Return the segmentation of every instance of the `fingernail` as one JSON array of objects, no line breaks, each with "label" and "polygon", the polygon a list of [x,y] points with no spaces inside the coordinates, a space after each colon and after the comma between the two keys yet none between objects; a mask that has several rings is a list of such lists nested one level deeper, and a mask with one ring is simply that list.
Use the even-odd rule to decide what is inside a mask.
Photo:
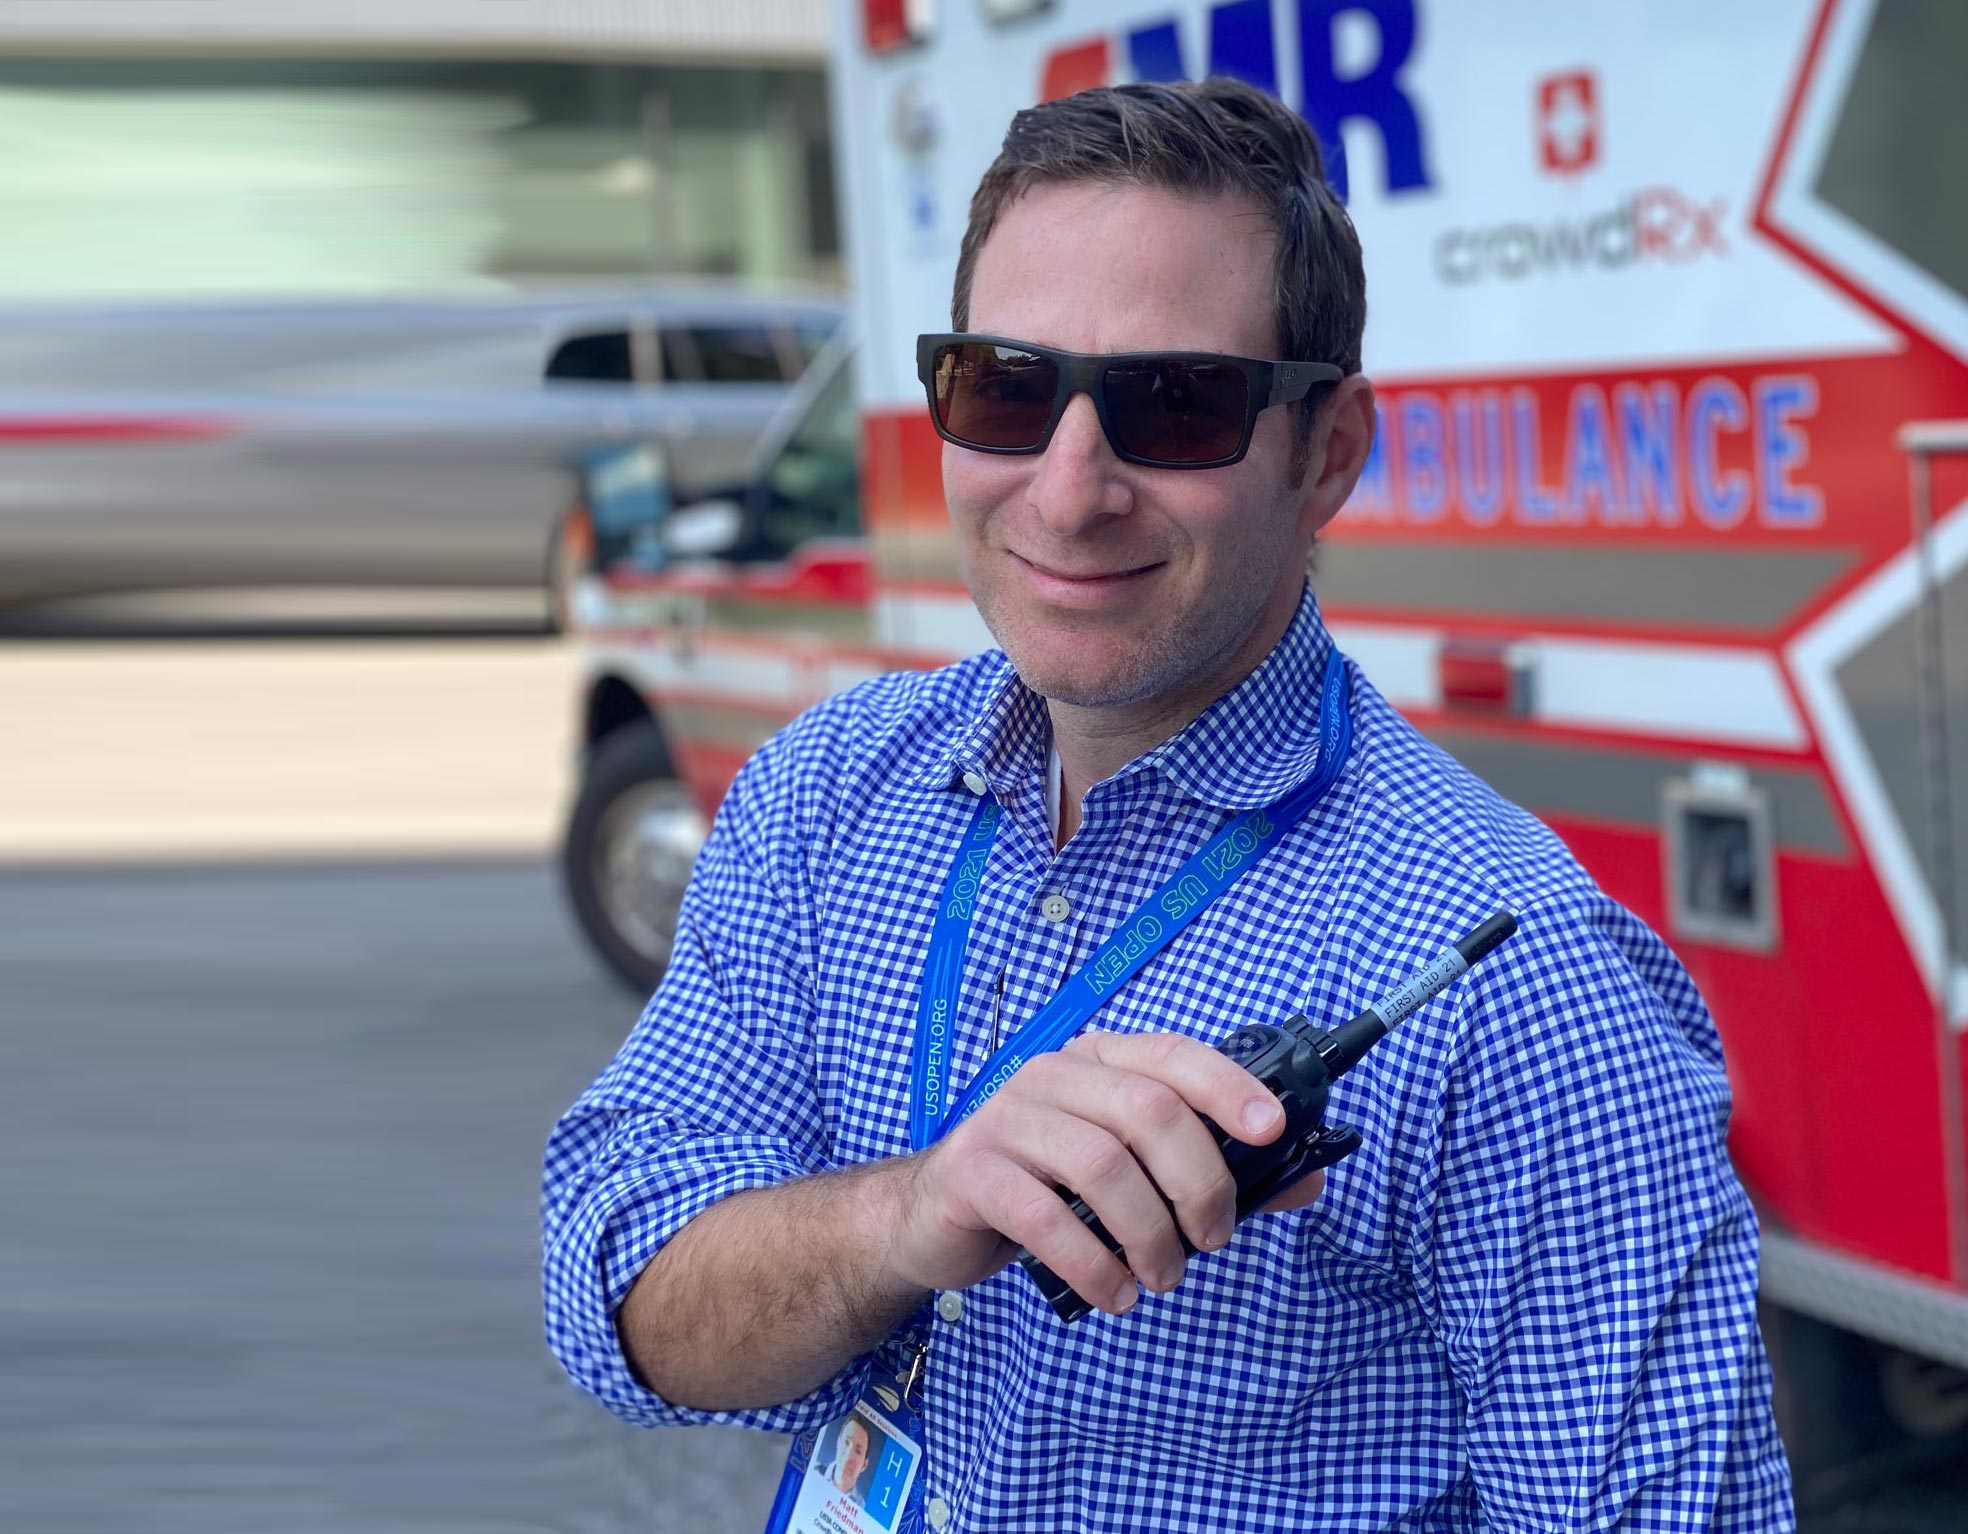
[{"label": "fingernail", "polygon": [[1247,1105],[1243,1115],[1244,1126],[1249,1132],[1258,1133],[1268,1129],[1281,1112],[1275,1099],[1254,1099]]},{"label": "fingernail", "polygon": [[1126,1313],[1133,1308],[1140,1298],[1140,1290],[1135,1286],[1129,1283],[1123,1290],[1115,1305],[1114,1313],[1118,1315]]},{"label": "fingernail", "polygon": [[1208,1250],[1217,1250],[1226,1245],[1231,1236],[1232,1224],[1227,1222],[1212,1227],[1206,1234],[1204,1244]]}]

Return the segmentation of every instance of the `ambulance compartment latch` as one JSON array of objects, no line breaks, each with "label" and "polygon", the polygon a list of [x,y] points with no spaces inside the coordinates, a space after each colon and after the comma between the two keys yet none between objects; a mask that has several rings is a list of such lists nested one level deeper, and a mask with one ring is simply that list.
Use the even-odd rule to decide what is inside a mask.
[{"label": "ambulance compartment latch", "polygon": [[1736,763],[1697,762],[1685,777],[1670,779],[1662,785],[1664,869],[1670,924],[1678,935],[1699,941],[1763,952],[1773,952],[1779,945],[1774,839],[1769,795]]}]

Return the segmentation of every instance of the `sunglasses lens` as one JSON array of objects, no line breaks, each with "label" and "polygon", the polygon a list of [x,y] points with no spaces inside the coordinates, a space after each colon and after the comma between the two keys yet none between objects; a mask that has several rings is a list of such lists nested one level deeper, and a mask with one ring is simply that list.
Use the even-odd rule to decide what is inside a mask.
[{"label": "sunglasses lens", "polygon": [[1108,417],[1118,447],[1140,458],[1171,465],[1205,463],[1232,457],[1243,444],[1247,418],[1248,382],[1242,370],[1217,363],[1168,359],[1117,364],[1106,370],[1104,390]]},{"label": "sunglasses lens", "polygon": [[1042,440],[1053,409],[1059,382],[1058,367],[1049,360],[1020,349],[975,342],[946,344],[935,351],[932,381],[934,405],[939,426],[952,439],[978,447],[1008,449],[1033,448]]}]

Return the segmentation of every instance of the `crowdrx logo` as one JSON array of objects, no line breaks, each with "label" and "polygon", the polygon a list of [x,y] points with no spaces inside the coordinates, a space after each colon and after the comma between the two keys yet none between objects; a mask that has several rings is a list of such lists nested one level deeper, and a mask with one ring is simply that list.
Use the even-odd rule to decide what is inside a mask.
[{"label": "crowdrx logo", "polygon": [[[1481,226],[1449,228],[1436,237],[1432,256],[1437,277],[1446,284],[1466,285],[1493,279],[1511,281],[1571,272],[1618,270],[1651,262],[1686,262],[1729,252],[1721,230],[1727,203],[1692,199],[1672,187],[1658,186],[1642,190],[1601,211],[1540,221],[1514,220]],[[1534,85],[1536,166],[1544,173],[1575,178],[1598,166],[1605,130],[1598,77],[1590,70],[1579,70],[1544,77]]]},{"label": "crowdrx logo", "polygon": [[1435,273],[1446,284],[1465,285],[1492,279],[1519,280],[1568,272],[1612,271],[1655,262],[1686,262],[1729,253],[1721,231],[1726,201],[1698,202],[1667,186],[1643,190],[1597,214],[1536,222],[1523,220],[1476,227],[1450,228],[1437,236],[1433,251]]}]

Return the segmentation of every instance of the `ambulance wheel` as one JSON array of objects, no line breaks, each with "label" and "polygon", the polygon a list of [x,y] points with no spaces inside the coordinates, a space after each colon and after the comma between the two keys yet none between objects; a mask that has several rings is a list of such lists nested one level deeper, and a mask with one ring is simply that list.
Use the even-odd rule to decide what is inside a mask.
[{"label": "ambulance wheel", "polygon": [[708,825],[689,790],[677,780],[661,735],[654,722],[642,721],[622,728],[602,739],[590,758],[565,839],[562,871],[582,930],[601,957],[626,985],[645,997],[653,990],[670,962],[682,897],[696,856],[708,835]]}]

